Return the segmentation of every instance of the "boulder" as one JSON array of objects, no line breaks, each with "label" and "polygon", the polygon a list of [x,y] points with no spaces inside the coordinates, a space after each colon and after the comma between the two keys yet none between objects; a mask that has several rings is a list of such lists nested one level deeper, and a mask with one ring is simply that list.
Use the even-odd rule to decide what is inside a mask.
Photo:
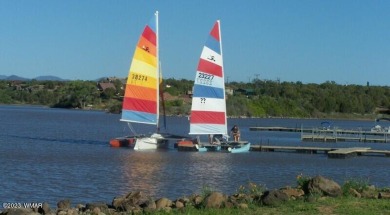
[{"label": "boulder", "polygon": [[7,209],[2,212],[1,213],[1,214],[8,215],[30,215],[35,214],[39,215],[39,213],[37,213],[33,212],[33,210],[29,208],[14,208],[10,209]]},{"label": "boulder", "polygon": [[156,208],[157,210],[168,207],[171,207],[173,203],[172,202],[172,201],[167,198],[161,198],[157,200],[156,203]]},{"label": "boulder", "polygon": [[261,202],[265,205],[270,206],[275,206],[280,204],[280,203],[288,201],[289,198],[286,193],[283,192],[279,190],[273,190],[271,191],[267,191],[263,194],[261,198]]},{"label": "boulder", "polygon": [[221,208],[226,201],[227,197],[222,194],[223,193],[217,192],[212,192],[206,197],[204,203],[206,208]]},{"label": "boulder", "polygon": [[100,211],[98,212],[103,211],[107,211],[108,207],[108,205],[106,203],[102,202],[97,202],[93,203],[87,203],[85,207],[86,210],[94,211],[97,207]]},{"label": "boulder", "polygon": [[294,199],[304,196],[305,193],[304,192],[302,189],[296,188],[287,187],[285,188],[280,189],[281,192],[285,193],[288,197],[290,199]]},{"label": "boulder", "polygon": [[137,191],[135,192],[131,192],[124,196],[115,197],[112,202],[112,207],[116,209],[118,211],[132,211],[138,209],[150,199],[150,198],[143,193],[144,192]]},{"label": "boulder", "polygon": [[71,201],[68,199],[64,199],[66,200],[60,200],[57,204],[58,211],[59,210],[66,210],[70,208],[71,206]]},{"label": "boulder", "polygon": [[382,191],[384,192],[379,192],[378,194],[378,198],[381,199],[390,199],[390,191]]},{"label": "boulder", "polygon": [[181,209],[179,208],[184,208],[184,203],[182,201],[178,200],[177,200],[174,205],[175,205],[175,208]]},{"label": "boulder", "polygon": [[339,184],[332,180],[321,176],[317,176],[313,178],[308,181],[307,185],[307,189],[306,187],[308,193],[311,194],[315,193],[333,197],[337,197],[341,195],[342,195],[342,190]]}]

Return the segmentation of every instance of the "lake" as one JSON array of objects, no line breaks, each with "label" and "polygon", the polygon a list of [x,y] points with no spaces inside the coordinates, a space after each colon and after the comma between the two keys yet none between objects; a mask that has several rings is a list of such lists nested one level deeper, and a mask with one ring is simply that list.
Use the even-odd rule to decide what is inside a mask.
[{"label": "lake", "polygon": [[[296,187],[296,177],[300,174],[307,176],[323,175],[334,180],[340,184],[349,179],[360,179],[367,180],[372,184],[380,187],[389,186],[390,170],[390,159],[383,156],[363,156],[346,159],[330,159],[324,154],[305,154],[278,152],[252,152],[240,154],[183,152],[179,152],[172,147],[170,149],[145,152],[134,151],[127,148],[111,148],[108,143],[111,138],[130,134],[127,124],[119,121],[120,115],[94,111],[73,110],[28,106],[0,106],[0,162],[2,166],[0,177],[0,202],[47,202],[54,208],[59,200],[71,199],[73,204],[101,201],[110,203],[115,196],[123,195],[131,191],[141,190],[155,198],[167,197],[173,200],[183,196],[201,192],[207,187],[229,194],[235,193],[240,185],[246,185],[250,182],[263,185],[270,190],[288,185]],[[240,127],[242,139],[249,140],[252,144],[335,147],[343,147],[360,146],[390,150],[390,144],[349,142],[337,143],[313,143],[300,141],[300,133],[280,132],[249,131],[249,127],[260,126],[307,127],[319,127],[323,120],[313,119],[228,119],[229,130],[235,123]],[[185,135],[189,132],[188,120],[184,117],[167,117],[168,132]],[[375,121],[329,120],[334,127],[360,129],[368,130],[375,125]],[[134,125],[135,129],[141,133],[154,131],[153,127],[145,125]]]}]

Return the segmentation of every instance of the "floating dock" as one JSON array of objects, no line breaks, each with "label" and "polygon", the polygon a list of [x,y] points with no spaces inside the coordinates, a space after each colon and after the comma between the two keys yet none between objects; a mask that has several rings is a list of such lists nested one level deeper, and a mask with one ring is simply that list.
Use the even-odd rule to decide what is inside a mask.
[{"label": "floating dock", "polygon": [[327,154],[329,158],[346,158],[367,155],[365,156],[372,155],[390,157],[390,150],[374,150],[368,147],[361,147],[339,148],[333,148],[315,147],[311,147],[289,146],[268,146],[256,145],[252,145],[250,151],[271,152],[291,152],[304,153],[315,154],[320,153]]}]

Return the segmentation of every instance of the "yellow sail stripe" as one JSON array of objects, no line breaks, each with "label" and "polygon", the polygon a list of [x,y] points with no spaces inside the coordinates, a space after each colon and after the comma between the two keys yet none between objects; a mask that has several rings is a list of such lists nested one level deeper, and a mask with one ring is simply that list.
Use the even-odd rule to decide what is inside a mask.
[{"label": "yellow sail stripe", "polygon": [[127,85],[132,85],[145,87],[153,89],[156,91],[157,89],[157,81],[158,81],[156,77],[149,76],[142,73],[132,72],[131,73],[127,80]]},{"label": "yellow sail stripe", "polygon": [[148,52],[138,47],[137,47],[135,51],[133,59],[138,59],[136,60],[142,61],[146,63],[151,65],[152,66],[157,67],[157,61],[156,57],[152,55]]}]

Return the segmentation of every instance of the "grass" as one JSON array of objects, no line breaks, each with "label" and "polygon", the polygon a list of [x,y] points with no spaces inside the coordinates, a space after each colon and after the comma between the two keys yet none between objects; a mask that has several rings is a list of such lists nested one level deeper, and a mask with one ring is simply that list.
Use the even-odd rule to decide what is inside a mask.
[{"label": "grass", "polygon": [[153,212],[153,214],[182,214],[191,215],[195,214],[210,215],[243,215],[247,214],[282,215],[286,214],[309,215],[319,214],[323,215],[332,214],[355,215],[367,215],[390,214],[390,201],[385,199],[370,199],[347,197],[334,198],[328,197],[323,197],[314,202],[307,202],[303,199],[299,200],[289,201],[283,204],[273,207],[261,206],[253,204],[249,205],[248,209],[229,208],[213,209],[198,209],[191,207],[184,208],[183,210],[174,209],[170,212]]}]

